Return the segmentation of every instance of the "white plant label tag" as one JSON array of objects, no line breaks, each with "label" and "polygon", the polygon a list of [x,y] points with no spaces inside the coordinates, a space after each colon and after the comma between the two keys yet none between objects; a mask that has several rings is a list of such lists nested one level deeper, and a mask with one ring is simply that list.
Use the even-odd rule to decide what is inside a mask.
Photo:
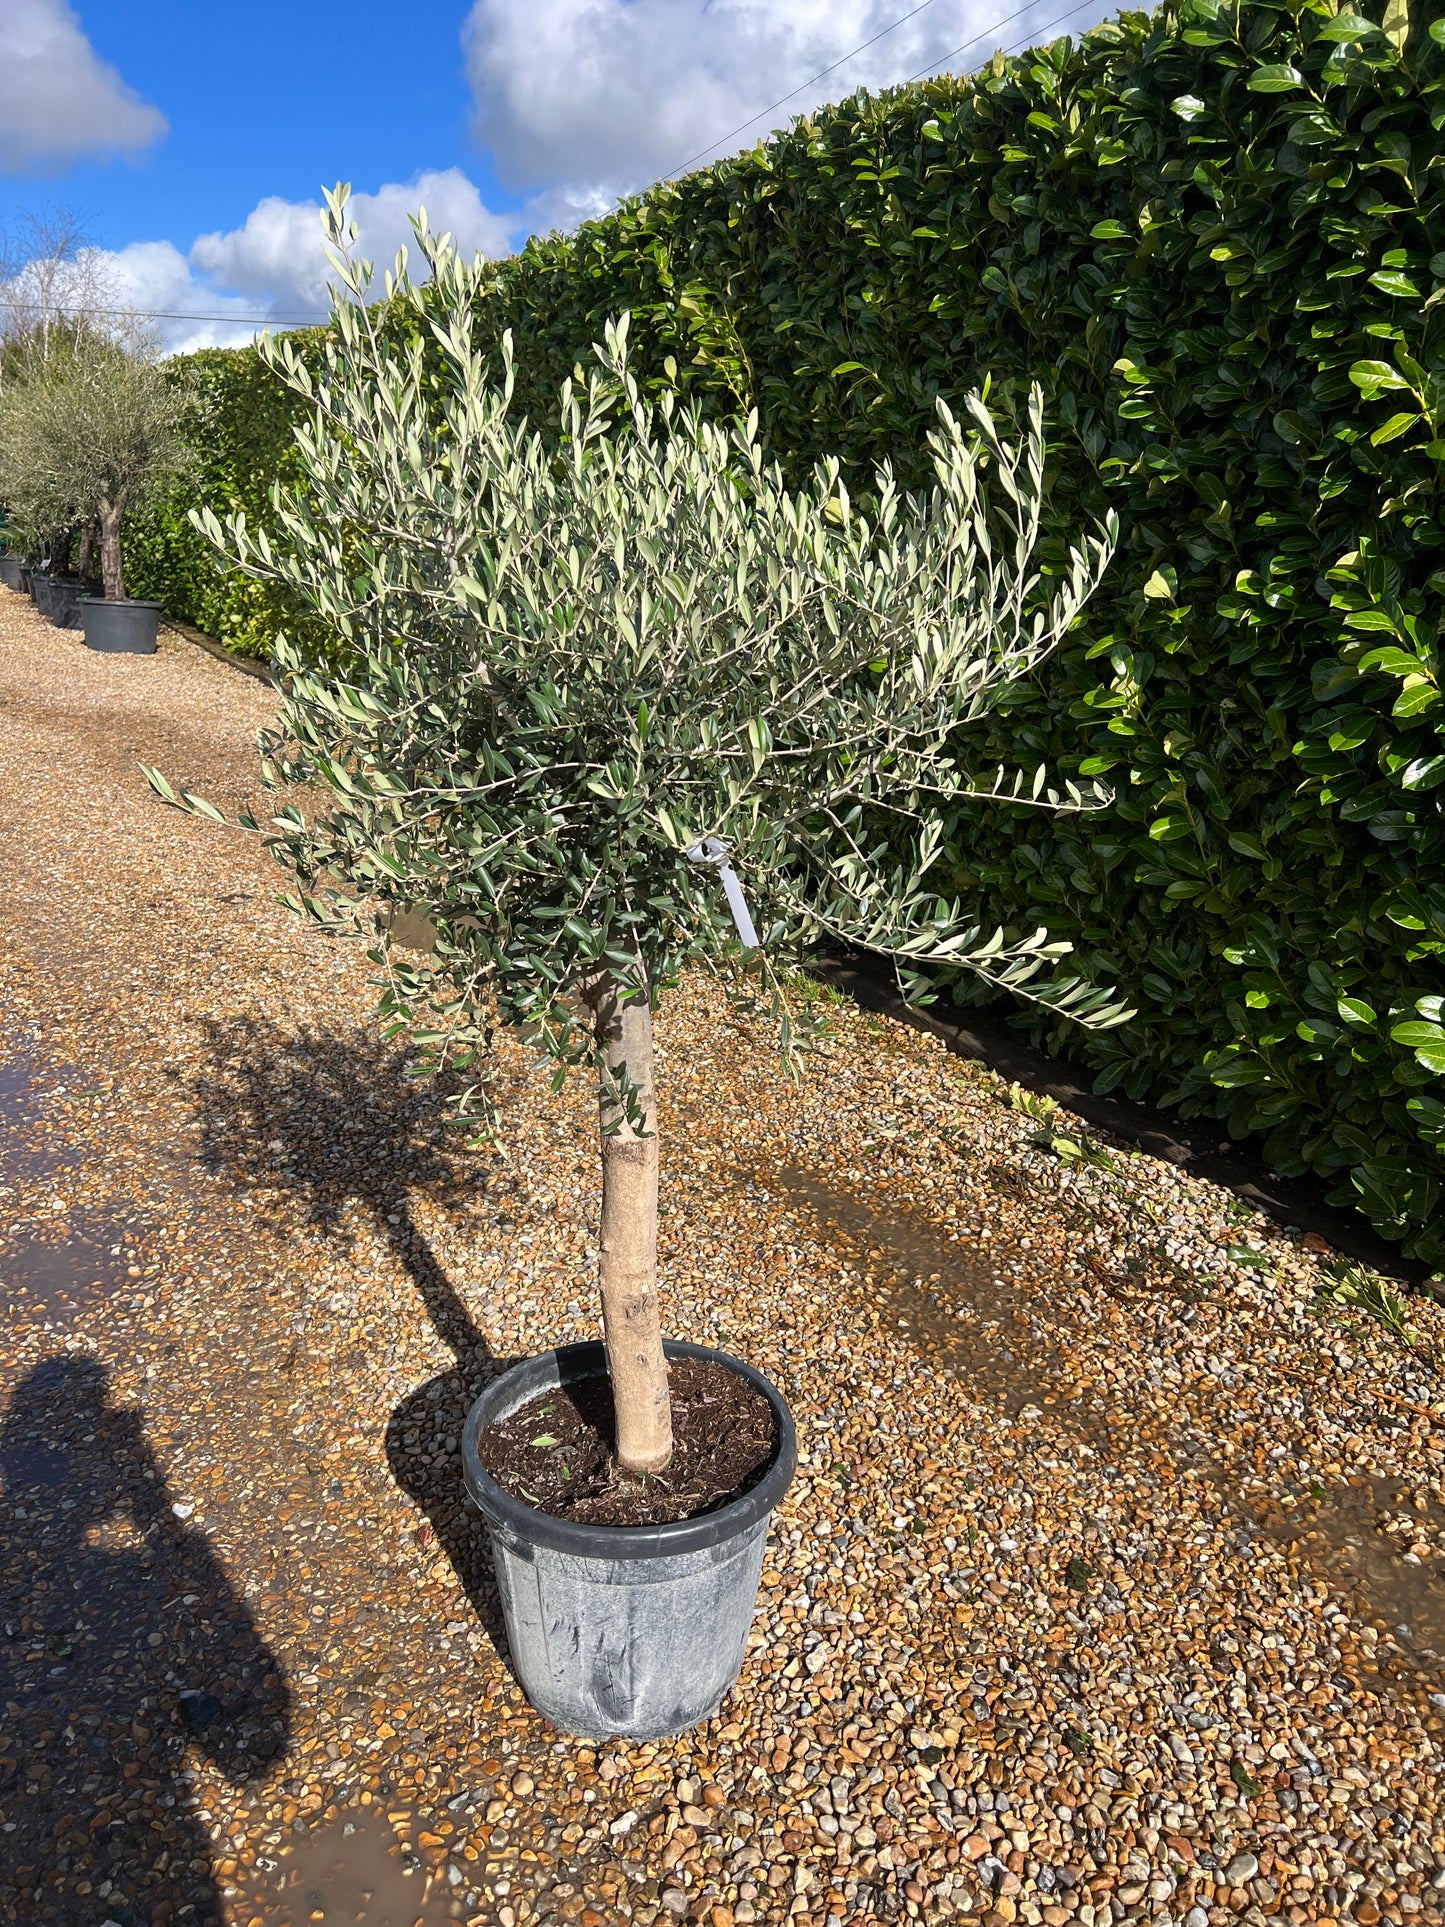
[{"label": "white plant label tag", "polygon": [[706,837],[686,848],[685,854],[692,862],[711,865],[716,868],[743,948],[760,948],[756,931],[743,895],[740,882],[728,859],[732,844],[728,838]]}]

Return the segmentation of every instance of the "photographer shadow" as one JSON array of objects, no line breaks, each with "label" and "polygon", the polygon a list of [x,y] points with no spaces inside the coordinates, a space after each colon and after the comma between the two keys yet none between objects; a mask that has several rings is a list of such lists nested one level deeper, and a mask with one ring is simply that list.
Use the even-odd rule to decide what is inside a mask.
[{"label": "photographer shadow", "polygon": [[238,1788],[261,1784],[286,1753],[291,1700],[284,1674],[201,1531],[180,1521],[137,1410],[112,1403],[107,1369],[92,1357],[62,1352],[42,1361],[14,1388],[0,1429],[3,1529],[0,1540],[0,1700],[9,1710],[0,1752],[0,1800],[7,1824],[0,1856],[0,1919],[64,1925],[108,1919],[127,1927],[178,1917],[197,1927],[222,1927],[226,1912],[212,1872],[212,1841],[195,1808],[190,1765],[198,1753]]},{"label": "photographer shadow", "polygon": [[358,1203],[385,1238],[415,1290],[434,1332],[452,1354],[454,1364],[403,1399],[388,1421],[384,1440],[392,1476],[420,1509],[499,1655],[506,1657],[505,1635],[485,1526],[463,1492],[460,1451],[447,1449],[448,1440],[459,1441],[466,1413],[485,1386],[514,1361],[496,1356],[416,1220],[412,1201],[421,1196],[446,1208],[487,1193],[489,1182],[442,1113],[445,1089],[405,1077],[405,1052],[376,1038],[322,1031],[287,1032],[252,1019],[208,1022],[208,1065],[189,1087],[201,1121],[200,1159],[212,1172],[236,1182],[284,1192],[288,1206],[344,1249],[354,1242],[347,1220]]}]

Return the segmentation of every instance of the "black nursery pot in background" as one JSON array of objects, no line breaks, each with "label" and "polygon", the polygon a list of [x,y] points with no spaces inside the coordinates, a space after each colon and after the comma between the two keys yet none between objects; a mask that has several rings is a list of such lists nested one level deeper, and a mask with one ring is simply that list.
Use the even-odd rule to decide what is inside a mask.
[{"label": "black nursery pot in background", "polygon": [[132,600],[109,601],[85,595],[78,604],[86,643],[91,649],[106,653],[156,654],[161,604],[156,601]]},{"label": "black nursery pot in background", "polygon": [[41,610],[56,627],[65,629],[79,627],[79,604],[90,593],[91,585],[79,578],[65,577],[51,577],[47,593],[48,607]]}]

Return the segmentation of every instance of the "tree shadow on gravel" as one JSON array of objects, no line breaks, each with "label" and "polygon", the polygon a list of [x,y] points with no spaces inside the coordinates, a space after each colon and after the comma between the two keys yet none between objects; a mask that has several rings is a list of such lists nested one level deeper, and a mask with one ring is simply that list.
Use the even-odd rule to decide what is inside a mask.
[{"label": "tree shadow on gravel", "polygon": [[179,1521],[137,1410],[111,1404],[107,1370],[93,1358],[60,1353],[38,1364],[13,1390],[0,1432],[0,1702],[8,1709],[0,1742],[0,1803],[7,1823],[0,1851],[0,1920],[86,1927],[108,1919],[127,1927],[180,1918],[195,1927],[221,1927],[226,1911],[211,1872],[211,1841],[195,1813],[187,1774],[193,1748],[238,1787],[261,1782],[289,1743],[289,1694],[283,1673],[200,1531]]},{"label": "tree shadow on gravel", "polygon": [[283,1225],[300,1216],[346,1250],[354,1243],[349,1224],[352,1206],[361,1205],[387,1240],[414,1286],[435,1334],[452,1353],[455,1365],[405,1397],[387,1424],[386,1449],[393,1476],[420,1508],[500,1656],[508,1654],[486,1529],[462,1488],[459,1442],[466,1413],[480,1392],[514,1361],[495,1355],[414,1217],[417,1196],[452,1210],[483,1198],[504,1224],[510,1176],[487,1168],[444,1117],[445,1084],[406,1078],[406,1052],[371,1036],[320,1031],[290,1032],[245,1018],[204,1024],[209,1063],[189,1084],[201,1127],[198,1157],[213,1174],[278,1195],[277,1216]]}]

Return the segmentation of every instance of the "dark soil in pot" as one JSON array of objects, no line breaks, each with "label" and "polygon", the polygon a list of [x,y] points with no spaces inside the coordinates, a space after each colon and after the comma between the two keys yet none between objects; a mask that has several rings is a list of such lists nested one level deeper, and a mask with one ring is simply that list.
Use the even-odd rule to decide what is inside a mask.
[{"label": "dark soil in pot", "polygon": [[720,1363],[676,1358],[669,1365],[674,1441],[673,1459],[662,1473],[639,1478],[624,1474],[616,1463],[611,1385],[604,1375],[547,1390],[477,1436],[478,1455],[486,1471],[509,1495],[549,1515],[591,1525],[650,1526],[703,1516],[741,1497],[762,1479],[778,1453],[778,1425],[770,1402],[752,1385]]}]

